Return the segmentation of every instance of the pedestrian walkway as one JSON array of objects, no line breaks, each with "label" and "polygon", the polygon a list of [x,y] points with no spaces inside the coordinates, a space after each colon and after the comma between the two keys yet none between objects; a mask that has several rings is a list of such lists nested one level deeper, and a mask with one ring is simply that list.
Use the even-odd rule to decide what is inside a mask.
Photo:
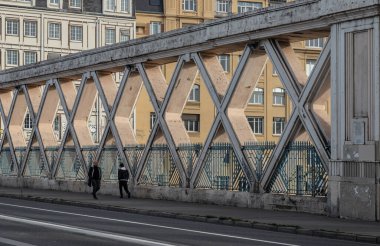
[{"label": "pedestrian walkway", "polygon": [[311,235],[325,237],[376,243],[380,244],[380,223],[376,222],[354,221],[296,212],[273,211],[257,209],[241,208],[213,205],[160,200],[128,198],[121,199],[116,196],[100,195],[98,200],[94,200],[90,194],[47,190],[25,189],[21,189],[0,187],[0,196],[5,197],[17,198],[56,203],[128,212],[150,215],[159,216],[224,224],[285,232]]}]

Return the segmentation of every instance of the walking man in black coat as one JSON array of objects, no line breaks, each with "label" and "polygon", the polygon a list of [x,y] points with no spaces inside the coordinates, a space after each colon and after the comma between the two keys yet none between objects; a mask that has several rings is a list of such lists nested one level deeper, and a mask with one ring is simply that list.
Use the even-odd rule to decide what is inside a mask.
[{"label": "walking man in black coat", "polygon": [[128,189],[128,185],[129,173],[127,169],[126,168],[123,163],[120,163],[118,171],[119,188],[120,194],[120,198],[123,198],[123,193],[122,189],[123,187],[125,191],[128,195],[128,198],[132,197]]},{"label": "walking man in black coat", "polygon": [[93,194],[94,199],[98,199],[96,195],[96,193],[100,188],[101,181],[102,175],[101,169],[102,168],[98,167],[98,161],[94,159],[93,164],[90,168],[88,174],[89,182],[90,180],[93,188],[92,196]]}]

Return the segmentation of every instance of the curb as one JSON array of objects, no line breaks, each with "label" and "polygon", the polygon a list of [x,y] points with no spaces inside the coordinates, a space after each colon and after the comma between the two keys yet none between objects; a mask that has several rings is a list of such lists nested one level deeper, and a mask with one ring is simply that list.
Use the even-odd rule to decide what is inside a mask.
[{"label": "curb", "polygon": [[271,224],[247,220],[243,220],[223,217],[205,216],[183,214],[140,209],[136,208],[127,208],[116,206],[95,204],[54,198],[50,198],[26,195],[4,194],[0,194],[0,197],[13,198],[18,199],[57,204],[106,210],[118,212],[122,212],[161,217],[208,223],[242,227],[270,231],[311,236],[334,239],[367,243],[378,244],[380,245],[380,237],[367,235],[355,234],[333,231],[320,230],[306,229],[295,226]]}]

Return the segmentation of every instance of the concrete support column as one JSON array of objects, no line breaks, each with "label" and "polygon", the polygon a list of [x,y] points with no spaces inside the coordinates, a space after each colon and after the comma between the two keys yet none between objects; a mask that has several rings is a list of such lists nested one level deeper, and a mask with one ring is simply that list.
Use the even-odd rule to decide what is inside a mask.
[{"label": "concrete support column", "polygon": [[331,55],[332,59],[332,113],[331,160],[329,166],[329,201],[332,215],[341,217],[370,220],[379,220],[379,200],[380,194],[379,179],[380,175],[379,171],[380,151],[379,147],[380,131],[380,93],[379,60],[380,54],[379,17],[370,18],[337,24],[333,26],[331,35],[332,43]]}]

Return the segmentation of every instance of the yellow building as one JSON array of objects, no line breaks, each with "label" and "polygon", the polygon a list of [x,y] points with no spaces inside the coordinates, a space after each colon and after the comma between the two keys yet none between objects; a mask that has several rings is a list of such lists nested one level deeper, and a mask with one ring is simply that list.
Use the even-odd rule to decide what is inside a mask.
[{"label": "yellow building", "polygon": [[[161,0],[153,1],[141,0],[136,3],[136,36],[141,37],[201,23],[208,20],[248,11],[269,6],[269,0]],[[283,86],[272,64],[269,61],[245,111],[253,132],[258,141],[278,141],[287,121],[291,114],[291,101],[287,96]],[[182,118],[192,143],[204,142],[207,137],[215,116],[213,103],[206,88],[201,79],[197,79],[194,87],[189,96],[187,104],[183,112]],[[155,118],[153,107],[147,103],[148,99],[147,93],[144,89],[136,106],[136,135],[138,142],[145,143],[149,135],[150,129]],[[306,73],[310,74],[323,45],[323,38],[309,41],[293,43],[293,47],[304,65]],[[219,55],[219,59],[228,79],[231,79],[240,59],[241,52]],[[167,81],[169,81],[174,68],[173,63],[162,67]]]},{"label": "yellow building", "polygon": [[[165,0],[157,1],[157,6],[152,6],[150,1],[142,1],[136,5],[136,33],[137,37],[141,37],[152,34],[198,24],[208,20],[229,15],[231,13],[243,12],[259,8],[268,6],[268,1],[237,1],[221,0],[205,1],[179,0]],[[201,79],[197,79],[193,89],[190,94],[187,104],[183,112],[183,119],[184,123],[192,142],[204,142],[215,117],[215,112],[212,100],[206,88]],[[146,129],[150,129],[154,115],[153,107],[146,107],[147,95],[144,90],[137,105],[137,112],[136,119],[138,128],[136,134],[138,141],[144,143],[149,133]],[[237,65],[239,58],[239,53],[235,54],[227,54],[219,56],[220,60],[228,78],[230,79],[233,72]],[[173,71],[174,65],[165,65],[163,71],[168,82]],[[263,111],[260,107],[250,107],[247,111],[247,115],[264,115],[263,112],[257,113],[256,110]],[[148,112],[151,120],[147,123]],[[139,109],[143,108],[145,112]],[[252,118],[247,119],[252,120]]]}]

